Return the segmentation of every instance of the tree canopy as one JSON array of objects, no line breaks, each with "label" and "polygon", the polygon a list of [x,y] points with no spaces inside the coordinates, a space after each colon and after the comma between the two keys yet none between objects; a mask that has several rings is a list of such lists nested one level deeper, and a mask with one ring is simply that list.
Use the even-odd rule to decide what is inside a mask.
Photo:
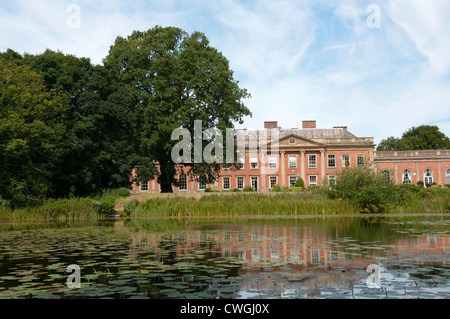
[{"label": "tree canopy", "polygon": [[[246,90],[239,87],[238,82],[233,79],[233,72],[229,67],[229,62],[222,54],[212,47],[204,34],[196,32],[190,35],[178,28],[173,27],[163,28],[158,26],[145,32],[136,31],[127,38],[118,37],[104,61],[106,67],[117,74],[118,79],[133,101],[130,105],[139,115],[140,137],[140,145],[143,157],[151,157],[161,165],[158,181],[161,185],[162,192],[172,192],[172,184],[178,185],[174,177],[177,173],[175,164],[171,156],[172,150],[177,141],[171,140],[172,132],[178,128],[184,128],[194,133],[194,121],[202,121],[204,130],[213,127],[223,130],[234,127],[234,122],[242,123],[243,117],[251,114],[242,101],[249,96]],[[199,163],[191,165],[191,172],[197,176],[206,174],[210,181],[215,178],[223,160],[219,163]]]},{"label": "tree canopy", "polygon": [[[130,172],[137,166],[140,180],[149,180],[157,174],[155,163],[160,165],[159,182],[164,192],[171,192],[177,171],[170,152],[177,142],[170,139],[175,128],[185,128],[192,132],[196,120],[203,120],[203,129],[214,127],[224,130],[233,127],[234,122],[242,123],[243,117],[251,114],[242,101],[250,95],[240,87],[229,67],[229,61],[210,44],[204,34],[196,32],[190,35],[180,29],[172,27],[164,28],[158,26],[145,32],[135,31],[128,38],[117,37],[102,65],[93,65],[88,58],[81,58],[49,50],[37,55],[26,54],[22,55],[10,49],[0,55],[0,198],[19,203],[51,197],[86,196],[108,188],[130,187]],[[220,167],[218,163],[209,164],[197,163],[191,167],[193,173],[207,174],[210,180],[216,177]]]},{"label": "tree canopy", "polygon": [[377,151],[390,151],[413,150],[429,150],[450,149],[450,139],[445,134],[441,132],[437,126],[423,125],[418,127],[414,127],[403,133],[401,138],[390,137],[381,141],[377,147]]}]

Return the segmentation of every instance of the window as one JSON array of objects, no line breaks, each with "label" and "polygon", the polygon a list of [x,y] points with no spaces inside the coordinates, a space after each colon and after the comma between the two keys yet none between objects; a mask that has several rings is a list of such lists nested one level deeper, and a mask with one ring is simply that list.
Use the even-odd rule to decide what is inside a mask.
[{"label": "window", "polygon": [[407,169],[402,172],[402,183],[405,184],[411,184],[412,182],[412,174],[410,170],[408,169]]},{"label": "window", "polygon": [[350,167],[350,154],[343,154],[342,157],[342,167]]},{"label": "window", "polygon": [[270,189],[272,189],[276,184],[277,186],[277,176],[270,176],[269,179],[270,185]]},{"label": "window", "polygon": [[385,170],[381,171],[381,176],[384,181],[390,182],[391,180],[391,172],[388,170]]},{"label": "window", "polygon": [[336,168],[336,155],[332,154],[333,155],[328,155],[328,168]]},{"label": "window", "polygon": [[186,175],[180,175],[179,178],[179,190],[182,191],[186,191],[187,189],[187,179]]},{"label": "window", "polygon": [[295,187],[295,185],[297,181],[298,177],[296,176],[289,176],[289,179],[290,187]]},{"label": "window", "polygon": [[198,189],[201,190],[205,190],[207,185],[206,180],[207,182],[206,174],[205,176],[204,174],[200,176],[198,182]]},{"label": "window", "polygon": [[433,173],[431,169],[426,169],[424,172],[424,184],[426,187],[430,187],[433,183]]},{"label": "window", "polygon": [[317,185],[317,175],[310,175],[309,178],[309,185],[314,186],[312,185]]},{"label": "window", "polygon": [[445,175],[445,184],[450,184],[450,168],[446,170]]},{"label": "window", "polygon": [[309,155],[309,168],[317,168],[317,155]]},{"label": "window", "polygon": [[288,166],[290,169],[297,168],[297,156],[295,155],[289,155],[288,158],[288,162],[289,162]]},{"label": "window", "polygon": [[316,264],[320,262],[319,255],[319,250],[317,249],[313,249],[311,252],[311,262],[314,264]]},{"label": "window", "polygon": [[229,190],[231,186],[230,185],[230,177],[223,177],[223,189],[225,190]]},{"label": "window", "polygon": [[250,156],[250,168],[253,169],[257,169],[258,167],[258,156]]},{"label": "window", "polygon": [[295,141],[297,140],[293,139],[290,139],[290,144],[295,144]]},{"label": "window", "polygon": [[244,177],[237,177],[237,188],[239,189],[243,189],[245,187],[244,182]]},{"label": "window", "polygon": [[272,169],[277,169],[277,156],[269,156],[269,168]]},{"label": "window", "polygon": [[365,165],[365,155],[361,154],[358,154],[357,157],[357,163],[358,167],[364,167]]},{"label": "window", "polygon": [[140,191],[148,191],[149,189],[149,182],[147,181],[145,182],[141,182],[140,185]]},{"label": "window", "polygon": [[336,181],[336,175],[328,175],[328,185],[335,185]]}]

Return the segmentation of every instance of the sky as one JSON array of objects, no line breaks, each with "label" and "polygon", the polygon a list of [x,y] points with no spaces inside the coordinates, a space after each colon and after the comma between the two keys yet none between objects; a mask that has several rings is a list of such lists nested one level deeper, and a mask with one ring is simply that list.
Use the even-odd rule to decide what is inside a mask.
[{"label": "sky", "polygon": [[0,3],[0,53],[10,48],[20,53],[40,54],[48,49],[91,59],[93,64],[101,64],[117,36],[126,37],[136,30],[143,31],[157,26],[176,26],[190,33],[197,31],[204,33],[214,47],[228,59],[235,78],[253,96],[244,101],[252,113],[238,128],[262,129],[264,121],[277,121],[282,128],[301,128],[303,120],[317,120],[317,128],[331,128],[335,126],[347,126],[349,131],[360,137],[375,137],[375,144],[390,136],[398,137],[415,125],[437,125],[443,133],[450,137],[450,1],[446,0],[262,0],[94,0],[11,0]]}]

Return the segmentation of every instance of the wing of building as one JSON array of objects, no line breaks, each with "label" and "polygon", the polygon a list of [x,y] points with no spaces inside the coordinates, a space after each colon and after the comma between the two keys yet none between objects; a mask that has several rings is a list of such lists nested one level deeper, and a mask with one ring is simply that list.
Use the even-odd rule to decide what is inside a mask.
[{"label": "wing of building", "polygon": [[[201,178],[186,175],[186,169],[176,177],[180,183],[179,187],[174,187],[174,191],[185,192],[202,192],[208,187],[213,189],[224,190],[243,189],[248,186],[261,191],[269,190],[276,185],[283,186],[294,186],[298,178],[302,178],[306,186],[317,185],[334,180],[341,169],[347,167],[369,167],[379,172],[397,184],[402,183],[411,183],[415,184],[423,182],[426,187],[435,183],[442,186],[450,183],[450,150],[382,152],[375,152],[374,137],[358,137],[348,131],[347,127],[343,126],[324,129],[317,128],[317,121],[302,121],[302,128],[284,129],[278,126],[278,121],[264,122],[264,129],[258,130],[236,130],[237,140],[244,143],[239,159],[240,169],[234,170],[225,168],[221,170],[219,180],[212,185],[206,184]],[[155,179],[147,182],[134,183],[132,192],[159,192],[159,186]]]}]

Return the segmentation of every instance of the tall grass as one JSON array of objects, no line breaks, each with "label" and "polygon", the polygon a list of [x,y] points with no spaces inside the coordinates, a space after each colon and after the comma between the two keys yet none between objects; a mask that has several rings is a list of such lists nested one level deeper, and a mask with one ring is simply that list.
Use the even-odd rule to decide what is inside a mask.
[{"label": "tall grass", "polygon": [[282,216],[295,215],[340,214],[350,214],[358,212],[358,207],[347,200],[331,200],[317,196],[309,195],[298,193],[282,193],[269,195],[255,194],[240,194],[233,196],[219,196],[217,195],[205,196],[199,199],[182,197],[166,198],[158,198],[150,199],[138,205],[135,202],[133,208],[124,210],[132,217],[154,216],[167,216],[176,217],[199,216]]},{"label": "tall grass", "polygon": [[28,205],[24,207],[12,207],[5,204],[0,205],[0,221],[21,221],[50,220],[94,219],[98,219],[109,216],[114,210],[116,199],[129,196],[129,191],[126,189],[116,189],[114,190],[106,190],[100,195],[94,197],[80,198],[56,199],[50,199]]}]

